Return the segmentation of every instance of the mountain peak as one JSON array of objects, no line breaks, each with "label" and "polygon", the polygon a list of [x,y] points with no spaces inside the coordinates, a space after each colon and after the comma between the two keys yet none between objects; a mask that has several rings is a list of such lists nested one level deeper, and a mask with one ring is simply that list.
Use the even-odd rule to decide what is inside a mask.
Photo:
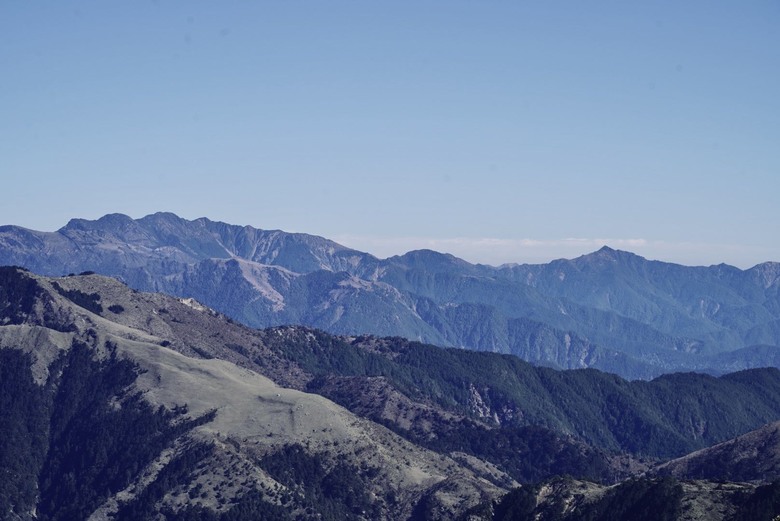
[{"label": "mountain peak", "polygon": [[138,220],[139,223],[149,223],[158,226],[178,226],[190,224],[191,222],[171,212],[157,212],[145,216]]},{"label": "mountain peak", "polygon": [[623,260],[645,260],[643,257],[627,251],[614,249],[606,245],[604,245],[598,250],[589,254],[584,255],[574,260],[597,261],[604,261],[617,262]]},{"label": "mountain peak", "polygon": [[451,254],[439,252],[431,249],[424,248],[422,249],[412,250],[404,254],[403,257],[412,258],[419,258],[423,259],[434,258],[445,258],[454,259],[455,257]]},{"label": "mountain peak", "polygon": [[185,220],[172,212],[160,211],[161,212],[156,212],[152,214],[147,215],[146,218],[152,218],[160,220],[176,221],[180,221]]},{"label": "mountain peak", "polygon": [[764,262],[766,263],[759,264],[747,271],[751,272],[758,280],[760,280],[764,288],[768,288],[774,285],[777,285],[780,280],[780,262]]},{"label": "mountain peak", "polygon": [[600,249],[573,259],[573,262],[580,264],[598,264],[606,262],[617,262],[623,252],[614,249],[604,244]]},{"label": "mountain peak", "polygon": [[132,218],[122,213],[110,213],[101,217],[96,220],[92,220],[80,218],[71,219],[60,231],[71,230],[83,230],[96,229],[103,230],[116,228],[126,226],[134,222]]},{"label": "mountain peak", "polygon": [[444,268],[448,269],[461,268],[469,268],[474,267],[469,263],[451,254],[438,252],[430,249],[419,249],[410,251],[401,256],[394,257],[394,258],[411,267],[420,267],[426,269],[442,270]]}]

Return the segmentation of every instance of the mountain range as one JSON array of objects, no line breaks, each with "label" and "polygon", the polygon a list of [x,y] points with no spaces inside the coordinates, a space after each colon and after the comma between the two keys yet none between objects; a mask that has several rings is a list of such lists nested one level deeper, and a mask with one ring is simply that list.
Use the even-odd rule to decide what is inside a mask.
[{"label": "mountain range", "polygon": [[749,368],[780,365],[780,263],[767,262],[746,270],[725,265],[693,267],[655,261],[606,247],[582,257],[536,265],[477,266],[447,254],[422,249],[383,260],[312,235],[263,230],[200,219],[189,221],[165,212],[136,219],[113,213],[94,221],[75,219],[56,232],[38,232],[15,226],[0,226],[0,264],[21,266],[49,276],[92,271],[120,279],[135,289],[192,298],[247,325],[259,328],[289,324],[305,325],[335,334],[395,336],[440,345],[511,354],[540,365],[563,369],[596,368],[630,378],[650,378],[673,371],[695,371],[719,374]]},{"label": "mountain range", "polygon": [[780,369],[751,369],[719,377],[689,373],[631,382],[593,369],[561,371],[531,365],[514,356],[424,345],[397,337],[337,336],[297,325],[253,330],[191,299],[136,291],[114,279],[94,274],[46,278],[18,268],[0,268],[0,435],[0,519],[180,520],[449,519],[474,520],[523,519],[771,519],[780,512],[777,423],[780,418]]},{"label": "mountain range", "polygon": [[[113,280],[95,276],[45,279],[10,268],[0,268],[0,469],[4,476],[0,483],[1,519],[47,520],[106,519],[290,519],[407,519],[422,505],[438,512],[439,519],[451,519],[477,502],[498,496],[515,482],[499,470],[476,460],[467,465],[413,444],[384,427],[360,417],[321,396],[282,386],[262,374],[233,362],[255,358],[289,383],[308,378],[295,364],[269,349],[257,334],[192,301],[181,301],[162,295],[136,293]],[[477,474],[490,475],[499,486]]]}]

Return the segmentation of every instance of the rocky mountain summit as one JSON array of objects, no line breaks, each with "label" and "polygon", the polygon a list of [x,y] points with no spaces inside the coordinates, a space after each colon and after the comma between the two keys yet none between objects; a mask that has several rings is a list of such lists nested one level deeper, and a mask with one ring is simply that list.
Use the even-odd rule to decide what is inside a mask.
[{"label": "rocky mountain summit", "polygon": [[423,250],[382,260],[319,237],[231,225],[202,218],[190,222],[167,212],[134,219],[115,213],[94,221],[75,219],[56,232],[37,232],[13,226],[0,226],[0,264],[23,266],[51,277],[90,270],[120,279],[136,289],[193,298],[254,328],[297,323],[339,334],[368,334],[398,336],[439,345],[513,354],[535,363],[557,368],[597,368],[631,378],[650,378],[670,371],[693,370],[716,374],[754,367],[780,366],[780,263],[765,263],[745,271],[729,266],[691,267],[655,261],[605,247],[586,256],[539,265],[510,265],[499,267],[474,265],[449,255]]}]

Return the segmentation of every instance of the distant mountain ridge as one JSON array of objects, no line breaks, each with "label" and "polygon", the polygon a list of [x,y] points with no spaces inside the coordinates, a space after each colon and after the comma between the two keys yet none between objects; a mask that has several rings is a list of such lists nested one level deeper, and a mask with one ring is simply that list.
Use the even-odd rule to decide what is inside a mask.
[{"label": "distant mountain ridge", "polygon": [[136,289],[192,297],[253,327],[301,324],[340,334],[394,335],[435,344],[514,354],[532,362],[559,368],[597,368],[631,378],[649,378],[669,371],[692,370],[719,373],[780,363],[780,263],[766,262],[744,271],[730,266],[690,267],[655,261],[605,247],[589,255],[537,265],[508,265],[500,267],[474,265],[450,255],[423,249],[383,260],[314,235],[261,230],[202,219],[188,221],[170,213],[158,213],[135,220],[122,214],[111,214],[94,221],[75,219],[56,232],[38,232],[14,226],[0,226],[0,264],[23,266],[42,274],[59,275],[89,270],[119,278]]}]

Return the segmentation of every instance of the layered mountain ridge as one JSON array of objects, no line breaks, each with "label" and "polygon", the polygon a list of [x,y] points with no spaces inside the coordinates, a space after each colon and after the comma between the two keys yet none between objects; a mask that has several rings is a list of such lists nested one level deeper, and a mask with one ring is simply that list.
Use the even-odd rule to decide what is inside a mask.
[{"label": "layered mountain ridge", "polygon": [[[481,461],[462,466],[450,457],[414,445],[380,425],[357,416],[324,397],[291,388],[308,378],[295,363],[266,347],[259,336],[194,301],[132,291],[112,279],[97,276],[46,279],[11,268],[0,268],[0,434],[4,435],[0,451],[2,519],[38,520],[103,519],[292,519],[404,519],[410,517],[421,502],[436,513],[428,518],[452,519],[481,500],[498,496],[515,481]],[[265,373],[287,383],[285,388],[254,369],[264,365]]]},{"label": "layered mountain ridge", "polygon": [[0,264],[19,265],[49,276],[92,271],[119,278],[137,289],[193,298],[253,327],[300,324],[339,334],[372,334],[397,336],[442,345],[513,354],[535,363],[560,368],[597,368],[631,378],[650,378],[669,371],[690,370],[720,373],[753,367],[780,365],[780,264],[764,263],[745,271],[730,266],[690,267],[655,261],[605,247],[586,256],[539,265],[508,265],[500,267],[474,265],[447,254],[423,250],[382,260],[320,237],[231,225],[202,218],[189,221],[168,213],[158,213],[135,220],[117,213],[93,221],[74,219],[57,232],[37,232],[13,226],[0,226]]},{"label": "layered mountain ridge", "polygon": [[[666,375],[649,382],[631,382],[595,370],[561,371],[533,366],[512,356],[435,347],[397,338],[337,337],[299,325],[252,330],[191,299],[136,291],[110,278],[92,274],[49,278],[8,267],[0,269],[0,408],[3,443],[0,447],[0,471],[13,478],[0,481],[0,503],[7,519],[148,519],[162,516],[168,520],[321,519],[526,519],[504,515],[520,508],[539,519],[614,519],[627,509],[646,510],[649,504],[673,509],[674,519],[761,519],[754,511],[779,512],[771,502],[777,486],[761,483],[778,477],[773,467],[780,446],[774,422],[780,419],[780,370],[754,369],[719,377],[693,374]],[[741,455],[757,451],[752,461],[766,461],[752,476],[758,483],[725,485],[627,477],[649,470],[657,462],[755,429],[727,445],[739,448],[688,455],[697,478],[721,479],[751,464]],[[690,504],[698,515],[679,513]]]}]

